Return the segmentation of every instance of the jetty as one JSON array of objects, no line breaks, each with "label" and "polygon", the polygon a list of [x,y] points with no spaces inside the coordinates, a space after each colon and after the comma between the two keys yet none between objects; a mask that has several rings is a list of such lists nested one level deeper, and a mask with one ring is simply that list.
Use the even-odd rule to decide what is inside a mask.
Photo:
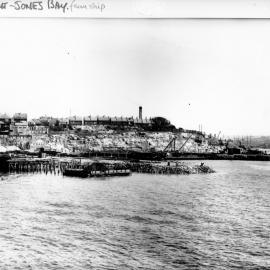
[{"label": "jetty", "polygon": [[131,174],[131,170],[129,169],[125,166],[124,165],[120,167],[115,164],[104,163],[100,162],[94,162],[94,163],[86,165],[87,166],[82,166],[79,168],[74,168],[66,167],[63,172],[63,176],[67,176],[84,177],[82,178],[89,177],[98,177],[119,176],[127,176]]},{"label": "jetty", "polygon": [[40,172],[49,173],[59,173],[63,171],[65,163],[62,164],[59,160],[54,159],[38,158],[14,158],[8,160],[8,171],[11,173],[36,173]]},{"label": "jetty", "polygon": [[11,173],[41,173],[62,174],[63,176],[88,177],[98,177],[121,176],[129,176],[132,172],[139,173],[176,175],[187,174],[199,174],[212,173],[215,171],[202,163],[199,165],[188,165],[182,162],[175,161],[175,162],[167,161],[169,162],[156,162],[142,161],[138,162],[126,161],[101,160],[103,161],[85,159],[65,158],[42,158],[24,157],[22,158],[12,158],[7,161],[8,165],[8,171]]},{"label": "jetty", "polygon": [[116,163],[111,163],[95,161],[83,161],[83,163],[81,159],[71,159],[51,158],[15,158],[7,161],[8,163],[8,171],[11,173],[46,173],[61,174],[65,176],[90,177],[113,176],[127,176],[131,174],[131,170],[124,165],[126,164]]}]

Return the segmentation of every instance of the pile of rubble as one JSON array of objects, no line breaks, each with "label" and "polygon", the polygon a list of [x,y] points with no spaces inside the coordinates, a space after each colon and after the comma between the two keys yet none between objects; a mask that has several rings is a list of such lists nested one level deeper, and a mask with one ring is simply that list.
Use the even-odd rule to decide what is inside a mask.
[{"label": "pile of rubble", "polygon": [[210,173],[214,173],[215,171],[208,166],[207,166],[202,163],[201,165],[189,166],[183,163],[177,164],[176,165],[176,166],[165,165],[152,163],[128,163],[127,166],[132,172],[144,173],[155,174],[195,174]]}]

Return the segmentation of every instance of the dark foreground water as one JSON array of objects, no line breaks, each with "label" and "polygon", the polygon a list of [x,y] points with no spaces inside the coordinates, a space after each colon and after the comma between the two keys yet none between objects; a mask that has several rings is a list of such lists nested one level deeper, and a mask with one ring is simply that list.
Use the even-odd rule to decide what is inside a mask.
[{"label": "dark foreground water", "polygon": [[270,162],[216,161],[208,161],[206,165],[210,165],[219,172],[209,175],[170,176],[133,174],[131,177],[99,179],[64,178],[60,176],[47,175],[20,175],[2,176],[0,183],[0,269],[208,269],[270,269]]}]

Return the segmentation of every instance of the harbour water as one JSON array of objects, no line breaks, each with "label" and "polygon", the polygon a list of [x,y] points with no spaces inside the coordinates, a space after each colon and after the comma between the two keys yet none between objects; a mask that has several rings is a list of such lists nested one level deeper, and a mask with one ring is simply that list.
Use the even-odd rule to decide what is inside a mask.
[{"label": "harbour water", "polygon": [[217,173],[201,175],[162,175],[134,174],[130,177],[94,178],[89,179],[69,178],[58,175],[44,174],[2,175],[0,183],[0,269],[183,269],[270,269],[270,162],[248,161],[204,161]]}]

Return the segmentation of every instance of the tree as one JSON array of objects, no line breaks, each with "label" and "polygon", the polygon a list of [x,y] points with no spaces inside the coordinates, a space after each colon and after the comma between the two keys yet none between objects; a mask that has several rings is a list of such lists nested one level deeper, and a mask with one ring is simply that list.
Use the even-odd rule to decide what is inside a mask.
[{"label": "tree", "polygon": [[152,130],[155,131],[174,131],[176,129],[175,126],[170,123],[170,121],[165,118],[161,117],[155,117],[151,119],[152,125]]}]

